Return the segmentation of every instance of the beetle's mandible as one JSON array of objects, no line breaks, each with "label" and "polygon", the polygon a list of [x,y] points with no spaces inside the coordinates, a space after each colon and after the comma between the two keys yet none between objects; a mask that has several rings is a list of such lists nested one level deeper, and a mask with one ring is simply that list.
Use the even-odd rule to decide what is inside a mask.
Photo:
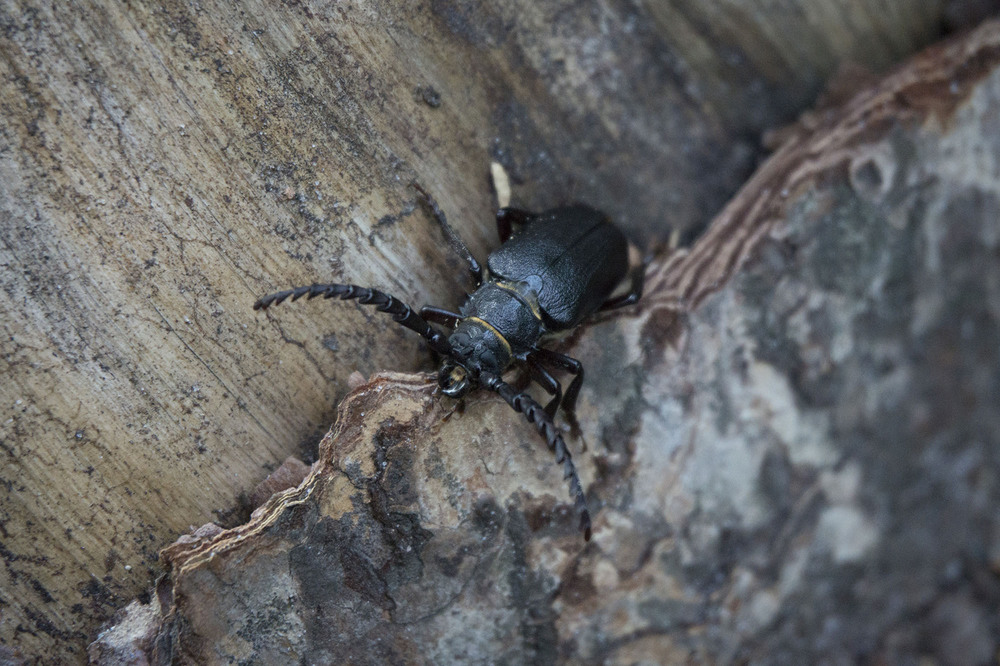
[{"label": "beetle's mandible", "polygon": [[[580,361],[539,346],[544,335],[571,329],[596,312],[636,303],[642,292],[644,266],[629,268],[627,238],[605,215],[585,205],[561,207],[536,214],[513,208],[501,208],[495,217],[501,246],[489,256],[486,272],[450,226],[441,208],[421,186],[413,184],[443,229],[452,248],[465,259],[476,288],[457,312],[427,305],[417,313],[401,301],[381,291],[350,284],[312,284],[264,296],[252,306],[257,310],[303,297],[353,299],[387,313],[405,327],[418,333],[442,359],[437,381],[443,393],[457,399],[478,386],[498,393],[512,408],[534,424],[562,467],[580,517],[580,528],[588,541],[591,535],[591,520],[585,496],[570,453],[553,418],[560,405],[571,421],[584,374]],[[503,372],[514,363],[526,366],[531,376],[552,398],[544,408],[527,393],[517,391],[502,379]],[[548,368],[559,368],[574,376],[565,394]],[[612,298],[612,294],[629,277],[629,292]],[[450,335],[436,329],[431,323],[450,328]]]}]

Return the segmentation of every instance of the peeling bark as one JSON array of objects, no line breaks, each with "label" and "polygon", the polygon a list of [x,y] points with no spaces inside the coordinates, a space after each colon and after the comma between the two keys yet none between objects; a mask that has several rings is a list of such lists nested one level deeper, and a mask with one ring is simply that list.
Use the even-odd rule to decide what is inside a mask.
[{"label": "peeling bark", "polygon": [[1000,142],[1000,24],[990,22],[960,41],[933,47],[839,109],[808,119],[758,171],[693,247],[653,266],[646,299],[632,312],[606,317],[579,336],[573,352],[586,360],[590,376],[615,379],[585,383],[580,417],[590,450],[577,458],[596,514],[593,542],[581,541],[556,469],[527,426],[495,396],[478,395],[458,414],[436,394],[427,375],[380,374],[348,396],[309,476],[300,487],[274,495],[244,526],[165,549],[170,581],[159,601],[164,625],[150,656],[180,662],[520,663],[843,662],[905,663],[927,657],[946,664],[989,663],[1000,646],[1000,448]]}]

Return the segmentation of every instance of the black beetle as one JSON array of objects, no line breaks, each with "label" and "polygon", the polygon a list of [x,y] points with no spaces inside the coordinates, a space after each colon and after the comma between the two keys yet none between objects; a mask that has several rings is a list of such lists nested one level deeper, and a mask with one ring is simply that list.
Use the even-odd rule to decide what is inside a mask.
[{"label": "black beetle", "polygon": [[[495,217],[501,246],[488,257],[488,276],[448,223],[445,215],[433,198],[417,184],[412,184],[431,209],[453,249],[465,259],[476,288],[457,313],[425,305],[418,314],[397,299],[378,290],[347,284],[314,284],[263,296],[252,306],[259,311],[290,298],[337,297],[374,305],[405,327],[417,332],[442,359],[438,380],[443,394],[459,399],[478,385],[498,393],[512,408],[534,424],[563,468],[580,517],[580,528],[588,541],[591,535],[591,522],[586,498],[567,447],[553,419],[560,405],[575,428],[574,406],[585,374],[578,360],[538,346],[543,335],[571,329],[596,312],[636,303],[642,292],[644,266],[633,268],[629,292],[613,298],[612,294],[629,274],[628,242],[622,233],[605,215],[585,205],[564,206],[536,214],[513,208],[501,208]],[[500,377],[515,361],[527,365],[533,379],[553,397],[544,409],[526,393],[516,391]],[[564,397],[559,383],[544,366],[554,366],[575,375]],[[454,329],[448,336],[431,326],[428,321]]]}]

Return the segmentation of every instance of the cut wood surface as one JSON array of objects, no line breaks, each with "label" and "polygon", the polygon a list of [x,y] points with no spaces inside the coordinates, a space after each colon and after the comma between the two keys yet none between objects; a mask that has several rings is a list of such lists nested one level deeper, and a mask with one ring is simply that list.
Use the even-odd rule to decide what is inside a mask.
[{"label": "cut wood surface", "polygon": [[[720,3],[573,4],[564,2],[290,3],[44,3],[1,0],[0,10],[0,346],[4,359],[0,429],[0,657],[80,662],[99,625],[159,575],[158,551],[191,526],[213,521],[228,527],[244,522],[251,507],[241,500],[291,453],[310,461],[353,372],[427,369],[431,361],[418,342],[381,317],[349,306],[253,314],[249,305],[262,293],[293,284],[339,279],[382,288],[414,304],[456,305],[463,294],[462,271],[407,184],[416,178],[436,196],[480,258],[495,244],[487,174],[490,159],[504,163],[514,179],[515,204],[537,208],[580,199],[606,210],[644,245],[665,237],[672,226],[692,234],[720,209],[754,167],[759,133],[790,120],[841,63],[852,60],[877,71],[934,39],[943,21],[971,3],[851,1],[838,12],[821,12],[805,0],[768,11]],[[616,364],[588,375],[592,396],[621,386]],[[603,452],[607,435],[590,430],[591,450]]]},{"label": "cut wood surface", "polygon": [[182,539],[163,552],[170,569],[151,603],[136,603],[90,654],[107,662],[134,649],[157,663],[827,663],[831,662],[989,664],[1000,650],[1000,424],[1000,144],[994,131],[1000,102],[1000,23],[989,23],[967,37],[928,50],[841,107],[807,119],[734,197],[694,246],[650,267],[649,292],[637,308],[608,316],[582,333],[574,349],[598,380],[585,384],[580,417],[590,449],[577,457],[595,514],[593,541],[583,542],[556,465],[528,426],[496,396],[478,394],[459,414],[436,393],[431,375],[379,374],[347,397],[306,481],[269,499],[242,527]]}]

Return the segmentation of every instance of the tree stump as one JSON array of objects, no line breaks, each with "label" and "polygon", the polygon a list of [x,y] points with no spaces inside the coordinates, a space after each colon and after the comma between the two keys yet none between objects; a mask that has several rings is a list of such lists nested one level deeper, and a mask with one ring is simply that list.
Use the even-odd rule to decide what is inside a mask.
[{"label": "tree stump", "polygon": [[[417,341],[371,313],[346,308],[253,315],[249,306],[260,294],[291,284],[342,279],[385,289],[412,303],[456,304],[462,297],[461,271],[407,184],[416,178],[436,196],[480,258],[494,245],[487,164],[499,160],[514,177],[516,204],[535,209],[581,199],[607,211],[643,245],[653,246],[675,229],[692,238],[727,203],[762,154],[756,136],[795,117],[840,64],[850,59],[877,71],[935,39],[942,23],[975,15],[975,3],[849,1],[832,13],[804,0],[772,12],[692,3],[589,6],[562,2],[296,3],[161,3],[151,6],[92,0],[64,5],[7,0],[0,4],[0,65],[3,112],[0,116],[0,305],[3,358],[0,497],[0,658],[79,663],[100,625],[162,574],[158,551],[192,526],[210,523],[247,530],[251,491],[291,453],[310,463],[354,372],[429,370],[432,361]],[[584,467],[593,500],[608,518],[620,489],[612,486],[638,453],[635,428],[659,379],[646,377],[646,356],[668,378],[692,334],[686,308],[679,324],[657,300],[672,292],[654,280],[652,300],[625,320],[607,321],[581,334],[574,351],[587,361]],[[509,484],[537,483],[509,508],[503,486],[492,491],[504,526],[530,502],[546,499],[535,520],[560,515],[564,494],[532,432],[485,397],[441,428],[454,455],[477,456],[491,443],[461,434],[495,420],[498,456],[517,454]],[[607,358],[595,335],[654,317],[650,341],[629,337],[632,352]],[[431,399],[409,380],[375,380],[406,403]],[[329,439],[317,464],[328,471],[335,461]],[[569,549],[583,547],[556,525]],[[674,514],[663,514],[663,529],[676,529]]]}]

